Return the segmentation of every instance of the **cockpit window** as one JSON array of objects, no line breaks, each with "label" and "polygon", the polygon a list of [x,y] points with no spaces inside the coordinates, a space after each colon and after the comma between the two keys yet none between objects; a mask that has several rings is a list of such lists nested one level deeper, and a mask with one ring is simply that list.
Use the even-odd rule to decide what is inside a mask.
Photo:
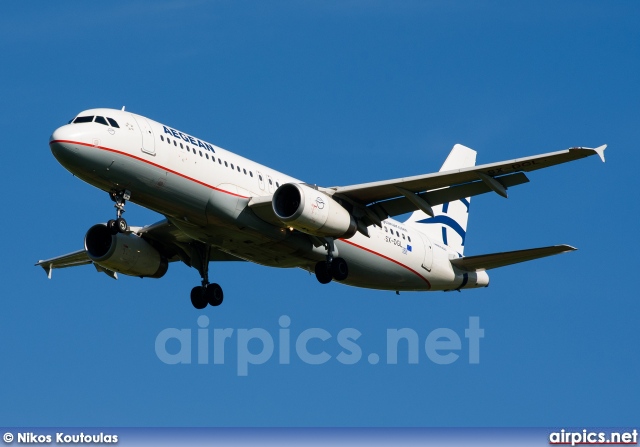
[{"label": "cockpit window", "polygon": [[79,116],[72,122],[75,123],[85,123],[92,122],[94,118],[94,116]]},{"label": "cockpit window", "polygon": [[95,122],[98,123],[105,125],[109,125],[108,124],[105,118],[101,116],[96,116],[95,118]]},{"label": "cockpit window", "polygon": [[115,128],[119,128],[119,126],[117,122],[113,119],[111,118],[107,118],[108,121],[111,126]]}]

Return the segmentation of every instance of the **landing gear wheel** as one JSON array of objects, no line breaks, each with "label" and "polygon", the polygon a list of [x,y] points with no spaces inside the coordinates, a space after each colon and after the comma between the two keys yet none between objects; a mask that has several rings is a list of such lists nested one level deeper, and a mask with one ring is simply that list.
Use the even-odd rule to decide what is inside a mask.
[{"label": "landing gear wheel", "polygon": [[197,269],[200,274],[202,280],[200,286],[193,288],[191,295],[191,299],[193,306],[197,309],[204,309],[207,305],[218,306],[223,302],[223,291],[219,284],[213,283],[209,283],[209,265],[211,249],[210,245],[202,243],[193,243],[191,246],[192,249],[191,254],[192,266]]},{"label": "landing gear wheel", "polygon": [[131,192],[127,190],[123,190],[121,191],[111,191],[108,193],[110,198],[115,204],[117,218],[114,220],[109,220],[107,223],[107,227],[111,234],[115,235],[119,233],[125,233],[129,230],[126,220],[121,216],[125,211],[125,202],[131,198]]},{"label": "landing gear wheel", "polygon": [[218,306],[222,303],[223,299],[223,291],[221,287],[217,283],[213,283],[206,286],[205,292],[205,296],[207,301],[209,305],[214,306]]},{"label": "landing gear wheel", "polygon": [[115,220],[109,220],[107,223],[107,227],[110,233],[113,235],[117,234],[119,232],[117,224]]},{"label": "landing gear wheel", "polygon": [[349,271],[348,270],[348,266],[346,262],[343,258],[337,257],[339,258],[334,258],[331,264],[331,273],[333,277],[336,281],[341,281],[345,280],[348,276]]},{"label": "landing gear wheel", "polygon": [[326,261],[321,261],[315,264],[315,274],[318,281],[322,284],[326,284],[332,281],[332,274],[330,269]]},{"label": "landing gear wheel", "polygon": [[197,286],[192,289],[191,294],[191,301],[194,308],[199,309],[203,309],[208,305],[207,299],[205,295],[205,289],[201,286]]},{"label": "landing gear wheel", "polygon": [[116,227],[118,232],[123,233],[125,233],[128,229],[128,225],[125,219],[121,217],[119,217],[115,222]]}]

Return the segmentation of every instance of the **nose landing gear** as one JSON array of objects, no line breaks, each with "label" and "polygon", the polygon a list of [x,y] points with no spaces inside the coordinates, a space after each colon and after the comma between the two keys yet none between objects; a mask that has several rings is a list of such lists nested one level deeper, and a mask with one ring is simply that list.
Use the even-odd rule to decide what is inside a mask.
[{"label": "nose landing gear", "polygon": [[130,199],[131,195],[131,192],[127,190],[121,190],[119,191],[113,191],[109,192],[110,199],[115,202],[114,206],[117,211],[117,218],[114,220],[110,220],[107,222],[107,226],[110,231],[114,235],[118,233],[124,233],[128,231],[128,225],[126,221],[121,215],[125,212],[125,208],[126,201]]}]

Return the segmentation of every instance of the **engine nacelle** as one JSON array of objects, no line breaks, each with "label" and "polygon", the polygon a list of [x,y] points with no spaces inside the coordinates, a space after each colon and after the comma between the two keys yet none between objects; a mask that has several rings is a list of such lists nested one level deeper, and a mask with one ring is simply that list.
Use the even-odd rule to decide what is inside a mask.
[{"label": "engine nacelle", "polygon": [[273,195],[272,204],[274,212],[279,219],[294,228],[302,232],[316,236],[324,236],[350,238],[357,230],[356,222],[352,215],[341,205],[328,195],[303,184],[289,183],[280,186]]},{"label": "engine nacelle", "polygon": [[158,278],[164,276],[168,269],[168,263],[153,246],[140,237],[133,234],[126,234],[120,233],[113,235],[104,224],[97,224],[89,229],[85,237],[85,249],[90,259],[100,266],[119,273],[132,276]]}]

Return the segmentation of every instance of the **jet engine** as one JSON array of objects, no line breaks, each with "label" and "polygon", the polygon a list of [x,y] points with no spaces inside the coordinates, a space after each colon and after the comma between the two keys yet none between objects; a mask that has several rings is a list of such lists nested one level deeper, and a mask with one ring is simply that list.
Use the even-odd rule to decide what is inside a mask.
[{"label": "jet engine", "polygon": [[357,230],[356,222],[354,218],[343,206],[328,195],[304,184],[288,183],[280,186],[273,195],[272,204],[274,212],[279,219],[291,227],[310,235],[349,238],[354,235]]},{"label": "jet engine", "polygon": [[118,233],[114,235],[109,230],[105,224],[97,224],[89,229],[85,237],[85,249],[90,259],[100,266],[112,271],[131,276],[158,278],[164,276],[168,269],[168,262],[155,248],[142,238],[133,234]]}]

